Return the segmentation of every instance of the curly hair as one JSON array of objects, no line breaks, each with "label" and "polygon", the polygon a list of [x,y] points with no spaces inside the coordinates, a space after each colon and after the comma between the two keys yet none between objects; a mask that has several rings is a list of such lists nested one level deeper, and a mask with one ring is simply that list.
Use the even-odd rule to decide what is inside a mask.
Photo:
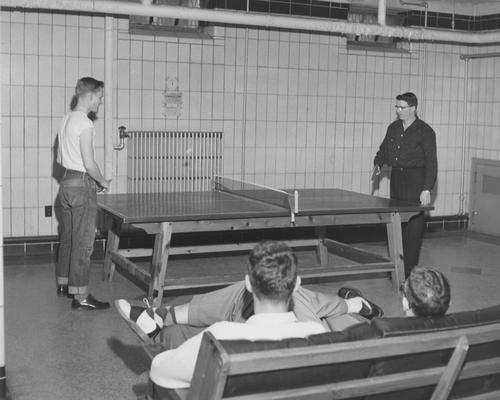
[{"label": "curly hair", "polygon": [[268,240],[258,243],[253,249],[250,254],[249,259],[248,273],[252,287],[256,296],[260,298],[264,297],[271,300],[285,301],[288,300],[294,290],[297,278],[297,258],[290,248],[282,242]]},{"label": "curly hair", "polygon": [[416,316],[426,317],[443,316],[447,311],[450,304],[450,286],[446,277],[439,271],[432,267],[416,266],[412,270],[409,276],[403,284],[403,293],[408,301],[409,306]]}]

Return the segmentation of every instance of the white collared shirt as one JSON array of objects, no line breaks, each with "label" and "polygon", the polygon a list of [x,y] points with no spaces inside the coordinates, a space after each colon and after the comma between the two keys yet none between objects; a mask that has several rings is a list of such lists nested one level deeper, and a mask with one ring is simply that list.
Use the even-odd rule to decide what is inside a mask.
[{"label": "white collared shirt", "polygon": [[157,385],[168,388],[186,388],[190,386],[198,353],[201,343],[202,336],[205,331],[210,331],[218,340],[232,340],[242,339],[254,341],[259,340],[280,340],[285,338],[304,337],[314,334],[327,332],[324,326],[317,322],[299,322],[293,312],[286,313],[262,313],[251,316],[245,323],[229,322],[225,321],[216,323],[197,335],[189,339],[176,349],[166,351],[161,353],[154,358],[151,365],[150,378]]}]

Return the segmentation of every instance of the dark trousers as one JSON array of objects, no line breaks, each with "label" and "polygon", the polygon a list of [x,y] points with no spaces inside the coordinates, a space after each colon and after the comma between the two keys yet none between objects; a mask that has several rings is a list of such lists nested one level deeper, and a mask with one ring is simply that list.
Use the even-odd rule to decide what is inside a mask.
[{"label": "dark trousers", "polygon": [[[408,169],[393,168],[391,173],[390,188],[390,195],[392,199],[406,201],[420,204],[420,195],[424,187],[425,175],[425,168],[406,168]],[[418,264],[420,251],[425,227],[424,214],[421,212],[411,218],[403,228],[403,246],[405,270],[405,276],[408,277],[412,268]]]},{"label": "dark trousers", "polygon": [[174,349],[176,348],[192,337],[202,332],[207,327],[201,327],[193,326],[185,324],[174,324],[163,328],[160,334],[160,340],[166,350]]},{"label": "dark trousers", "polygon": [[68,284],[68,293],[73,294],[88,294],[90,267],[90,257],[92,253],[95,236],[97,207],[96,183],[88,174],[78,171],[66,170],[60,183],[59,196],[62,207],[62,213],[60,223],[60,243],[56,268],[57,284]]}]

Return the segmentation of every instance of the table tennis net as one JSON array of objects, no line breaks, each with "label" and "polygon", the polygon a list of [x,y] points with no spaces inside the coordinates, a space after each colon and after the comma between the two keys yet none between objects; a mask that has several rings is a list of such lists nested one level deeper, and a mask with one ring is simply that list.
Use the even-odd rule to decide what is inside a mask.
[{"label": "table tennis net", "polygon": [[265,186],[234,179],[216,176],[214,179],[214,189],[220,191],[230,193],[235,195],[278,206],[290,210],[294,210],[294,196],[286,191]]}]

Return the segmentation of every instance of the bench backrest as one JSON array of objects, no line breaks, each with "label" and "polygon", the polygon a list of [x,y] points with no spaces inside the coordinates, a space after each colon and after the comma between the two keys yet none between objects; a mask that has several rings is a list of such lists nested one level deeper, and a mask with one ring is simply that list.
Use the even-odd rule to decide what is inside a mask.
[{"label": "bench backrest", "polygon": [[[279,348],[284,342],[217,341],[209,332],[204,335],[191,386],[187,399],[217,400],[226,398],[237,399],[309,399],[376,398],[388,398],[386,392],[398,393],[396,398],[407,400],[406,391],[424,387],[427,392],[423,398],[431,398],[437,383],[444,377],[440,384],[441,398],[447,398],[447,393],[459,384],[464,385],[462,393],[467,394],[491,392],[491,398],[500,398],[500,355],[495,351],[489,353],[488,348],[500,349],[500,322],[489,325],[422,334],[330,344],[299,345],[306,339],[298,339],[286,348]],[[420,357],[419,362],[412,362],[410,357]],[[404,370],[400,368],[403,359],[407,360]],[[468,381],[476,382],[469,391]],[[454,377],[458,380],[454,386]]]}]

